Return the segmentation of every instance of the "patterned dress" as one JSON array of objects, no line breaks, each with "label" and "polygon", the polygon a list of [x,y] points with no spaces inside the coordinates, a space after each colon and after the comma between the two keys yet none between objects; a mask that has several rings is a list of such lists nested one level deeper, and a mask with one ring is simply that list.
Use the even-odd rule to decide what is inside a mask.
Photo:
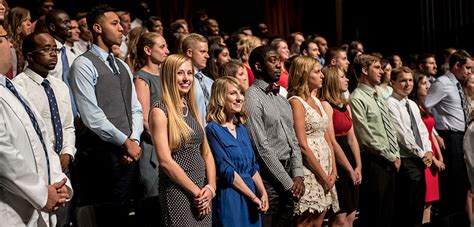
[{"label": "patterned dress", "polygon": [[[332,171],[332,159],[330,150],[324,136],[327,126],[328,118],[319,100],[313,97],[314,100],[320,110],[321,115],[300,97],[294,96],[289,99],[296,98],[303,104],[305,111],[305,128],[308,144],[319,163],[328,176]],[[339,206],[336,188],[334,187],[326,194],[321,184],[317,180],[314,174],[304,166],[304,180],[305,190],[304,194],[297,203],[294,210],[295,215],[301,215],[307,211],[310,213],[320,213],[329,209],[330,207],[335,212],[339,211]]]},{"label": "patterned dress", "polygon": [[[202,219],[199,218],[199,213],[194,204],[194,198],[182,188],[171,180],[164,172],[160,172],[159,179],[160,204],[164,221],[164,226],[211,226],[212,218],[211,213]],[[172,157],[194,183],[201,188],[206,184],[206,174],[205,163],[200,153],[200,147],[204,138],[204,132],[196,118],[190,112],[184,119],[193,131],[189,140],[177,150],[172,153]],[[160,100],[153,105],[153,108],[159,108],[164,111],[165,115],[168,116],[166,108],[162,101]]]}]

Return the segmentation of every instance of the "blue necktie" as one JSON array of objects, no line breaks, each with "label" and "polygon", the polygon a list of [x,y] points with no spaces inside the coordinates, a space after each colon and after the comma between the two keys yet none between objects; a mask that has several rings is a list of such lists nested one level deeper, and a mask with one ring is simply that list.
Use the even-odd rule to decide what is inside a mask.
[{"label": "blue necktie", "polygon": [[118,76],[116,75],[119,75],[119,73],[117,69],[115,64],[115,60],[112,54],[109,54],[107,58],[107,60],[109,64],[110,68],[111,67],[114,74],[114,75]]},{"label": "blue necktie", "polygon": [[31,121],[35,131],[39,138],[41,143],[42,144],[46,159],[47,164],[48,180],[48,184],[51,184],[49,155],[48,154],[44,139],[40,129],[37,121],[34,115],[34,114],[30,108],[20,96],[10,80],[6,79],[6,86],[17,98],[22,104],[29,117]]},{"label": "blue necktie", "polygon": [[203,75],[201,71],[198,71],[196,74],[196,78],[197,78],[199,82],[201,87],[206,100],[205,100],[206,102],[206,106],[209,99],[210,94],[209,93],[208,89],[207,89],[205,84],[203,80]]},{"label": "blue necktie", "polygon": [[63,143],[63,136],[61,120],[54,92],[50,85],[49,81],[45,79],[41,84],[43,86],[47,96],[51,114],[51,118],[53,126],[55,139],[55,151],[58,155],[62,149]]},{"label": "blue necktie", "polygon": [[63,70],[62,78],[64,82],[68,87],[70,91],[70,95],[72,108],[73,116],[74,118],[77,114],[77,107],[75,103],[68,79],[69,67],[69,63],[67,57],[66,51],[66,47],[64,45],[61,49],[61,58]]},{"label": "blue necktie", "polygon": [[68,85],[69,88],[68,78],[69,66],[68,58],[67,60],[66,48],[64,45],[61,49],[61,58],[63,71],[62,73],[62,77],[63,81]]}]

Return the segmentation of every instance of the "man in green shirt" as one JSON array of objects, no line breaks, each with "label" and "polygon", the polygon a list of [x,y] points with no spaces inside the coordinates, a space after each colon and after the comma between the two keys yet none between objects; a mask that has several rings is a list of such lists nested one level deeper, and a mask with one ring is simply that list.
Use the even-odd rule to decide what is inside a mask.
[{"label": "man in green shirt", "polygon": [[361,149],[363,172],[364,179],[361,186],[360,201],[364,201],[360,207],[360,226],[376,227],[381,226],[389,226],[392,222],[394,208],[395,182],[394,177],[401,164],[400,160],[399,147],[397,143],[396,132],[391,122],[386,101],[380,96],[379,91],[374,87],[381,83],[381,77],[383,72],[381,68],[380,59],[371,55],[363,54],[355,58],[354,65],[354,70],[359,79],[358,87],[354,90],[350,102],[352,113],[354,127]]}]

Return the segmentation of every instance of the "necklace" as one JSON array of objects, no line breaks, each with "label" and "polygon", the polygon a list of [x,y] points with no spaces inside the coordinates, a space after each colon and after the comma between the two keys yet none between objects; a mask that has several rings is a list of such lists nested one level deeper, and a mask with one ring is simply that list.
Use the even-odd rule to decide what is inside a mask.
[{"label": "necklace", "polygon": [[183,99],[184,106],[183,109],[182,113],[184,117],[187,117],[189,112],[188,104],[187,103],[186,99]]},{"label": "necklace", "polygon": [[[235,131],[236,130],[236,126],[232,124],[229,124],[228,126],[227,124],[227,128],[231,131]],[[232,127],[229,125],[233,125],[233,127]]]}]

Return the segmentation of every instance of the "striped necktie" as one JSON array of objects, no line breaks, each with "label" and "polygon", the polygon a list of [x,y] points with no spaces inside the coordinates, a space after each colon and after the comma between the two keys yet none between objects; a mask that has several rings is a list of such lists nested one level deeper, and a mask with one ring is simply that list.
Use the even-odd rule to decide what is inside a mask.
[{"label": "striped necktie", "polygon": [[48,182],[48,184],[51,184],[51,178],[50,167],[49,156],[47,150],[45,141],[43,137],[43,135],[40,128],[35,116],[33,112],[23,99],[21,97],[10,80],[6,79],[6,87],[10,90],[12,94],[14,94],[21,103],[29,116],[30,120],[35,131],[38,136],[41,143],[44,151],[47,164]]},{"label": "striped necktie", "polygon": [[203,80],[204,75],[203,75],[201,71],[198,71],[196,74],[196,78],[197,78],[199,82],[201,87],[206,100],[206,105],[207,103],[210,95],[208,90]]},{"label": "striped necktie", "polygon": [[374,93],[374,98],[381,114],[382,120],[387,137],[389,144],[390,152],[394,154],[396,154],[397,153],[399,149],[396,134],[395,135],[395,130],[390,120],[389,116],[385,102],[381,100],[381,99],[375,91]]},{"label": "striped necktie", "polygon": [[469,115],[468,110],[466,99],[464,94],[463,89],[460,83],[458,83],[460,82],[456,83],[461,101],[461,105],[463,110],[464,118],[465,128],[467,128],[468,118]]}]

